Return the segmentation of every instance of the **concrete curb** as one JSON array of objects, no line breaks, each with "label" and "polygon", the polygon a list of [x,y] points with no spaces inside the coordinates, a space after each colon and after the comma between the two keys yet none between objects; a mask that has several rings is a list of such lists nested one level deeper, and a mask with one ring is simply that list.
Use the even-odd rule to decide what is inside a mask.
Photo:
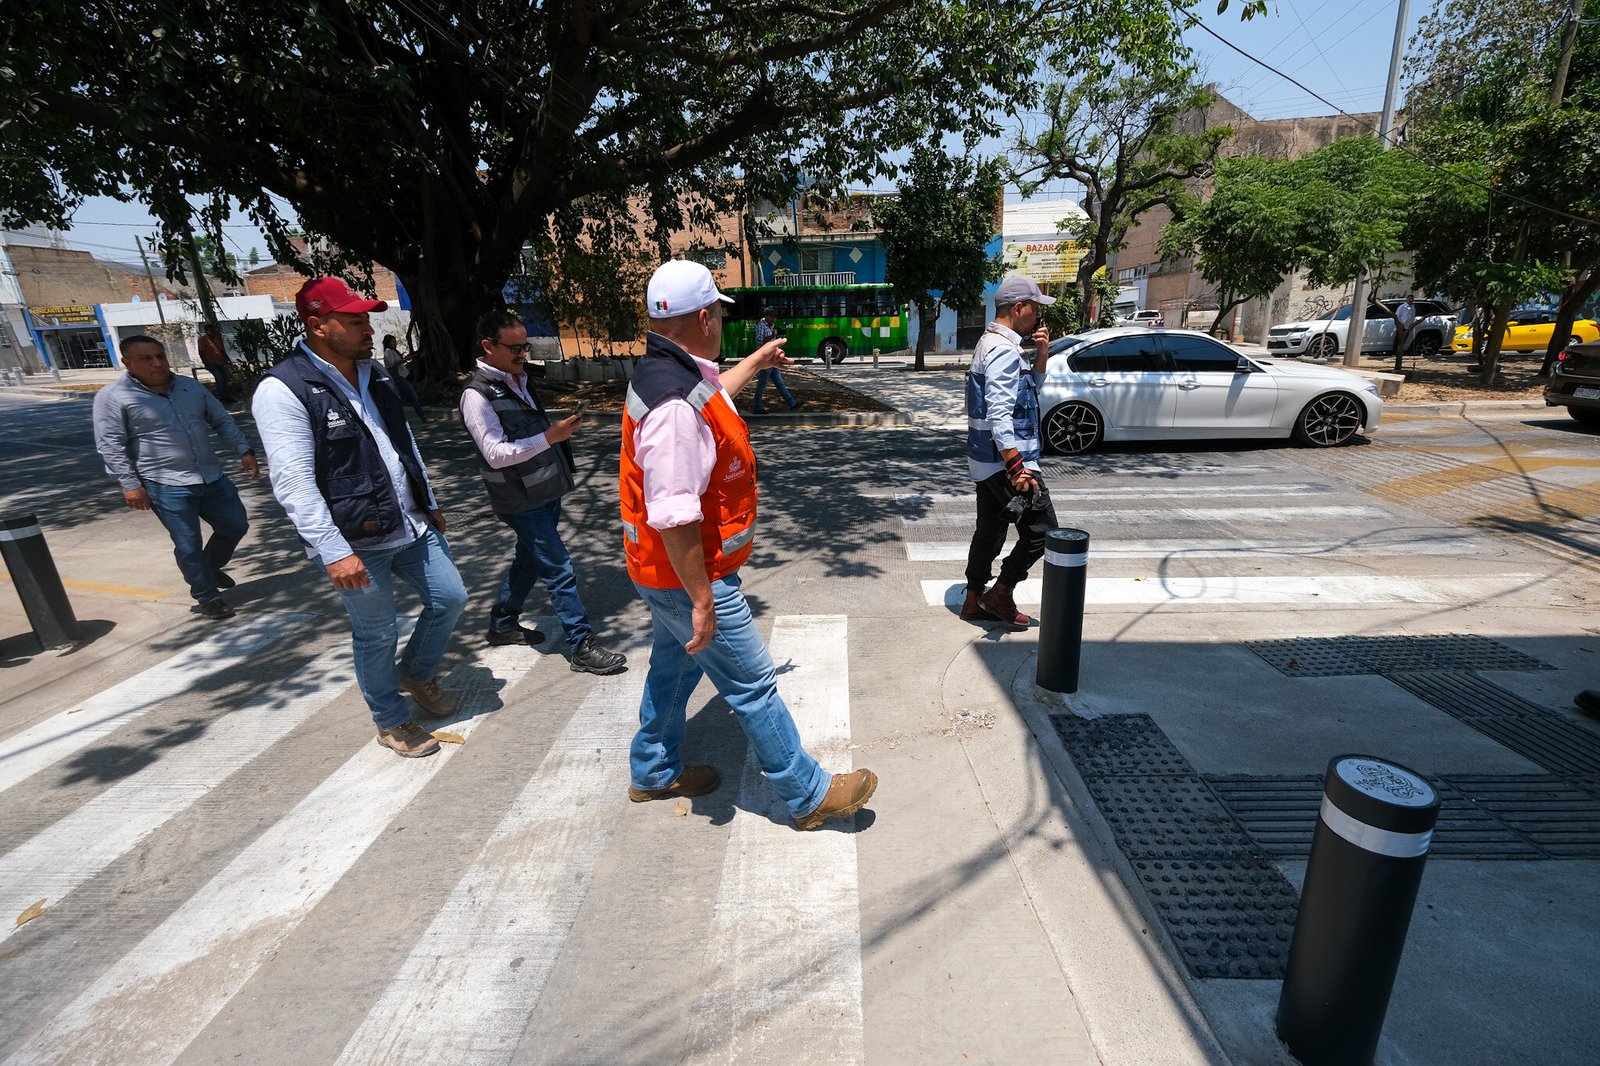
[{"label": "concrete curb", "polygon": [[1456,415],[1464,417],[1472,414],[1502,411],[1544,409],[1551,407],[1542,400],[1513,401],[1489,400],[1481,401],[1461,401],[1424,404],[1384,404],[1384,412],[1395,411],[1418,414]]}]

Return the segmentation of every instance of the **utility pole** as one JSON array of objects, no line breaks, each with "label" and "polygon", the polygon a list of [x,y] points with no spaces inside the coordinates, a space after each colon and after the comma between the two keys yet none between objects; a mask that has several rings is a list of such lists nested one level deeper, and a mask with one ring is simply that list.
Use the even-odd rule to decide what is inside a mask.
[{"label": "utility pole", "polygon": [[[1396,26],[1392,47],[1385,97],[1379,131],[1380,147],[1387,152],[1392,146],[1391,138],[1409,5],[1409,0],[1399,0]],[[1363,270],[1357,277],[1354,286],[1344,362],[1345,366],[1359,366],[1365,327],[1368,290],[1367,271]]]},{"label": "utility pole", "polygon": [[[140,256],[155,305],[165,341],[166,327],[166,322],[159,292],[155,282],[146,250],[141,238],[135,235],[136,247]],[[197,372],[191,361],[190,367],[192,377],[198,380]]]}]

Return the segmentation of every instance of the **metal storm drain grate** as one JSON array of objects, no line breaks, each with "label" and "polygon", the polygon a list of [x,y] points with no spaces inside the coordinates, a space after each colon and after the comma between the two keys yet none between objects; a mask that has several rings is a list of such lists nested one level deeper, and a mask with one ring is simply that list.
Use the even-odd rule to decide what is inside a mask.
[{"label": "metal storm drain grate", "polygon": [[1306,637],[1247,642],[1243,645],[1285,675],[1296,677],[1329,676],[1444,670],[1551,670],[1549,665],[1488,638],[1472,635],[1388,636],[1345,636],[1321,638]]},{"label": "metal storm drain grate", "polygon": [[1177,861],[1134,858],[1133,869],[1191,972],[1198,978],[1275,979],[1283,976],[1298,905],[1298,893],[1267,859]]}]

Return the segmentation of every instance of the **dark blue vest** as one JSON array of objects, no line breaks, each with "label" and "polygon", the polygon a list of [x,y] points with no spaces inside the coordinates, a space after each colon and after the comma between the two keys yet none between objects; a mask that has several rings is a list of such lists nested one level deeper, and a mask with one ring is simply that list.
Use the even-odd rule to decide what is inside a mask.
[{"label": "dark blue vest", "polygon": [[[372,548],[392,539],[405,527],[405,518],[378,447],[362,418],[349,404],[341,387],[328,379],[303,351],[298,349],[266,373],[284,383],[306,408],[315,445],[314,471],[316,483],[331,512],[334,523],[353,549]],[[400,399],[382,366],[372,364],[369,390],[392,445],[407,475],[413,498],[418,507],[426,508],[431,497],[426,476],[414,451]]]},{"label": "dark blue vest", "polygon": [[[492,508],[497,513],[522,513],[551,503],[575,487],[572,457],[568,441],[560,441],[535,456],[508,467],[493,469],[480,451],[480,473],[488,490]],[[503,435],[509,441],[525,440],[545,432],[552,423],[536,399],[531,407],[507,385],[477,368],[463,386],[485,397],[500,422]]]}]

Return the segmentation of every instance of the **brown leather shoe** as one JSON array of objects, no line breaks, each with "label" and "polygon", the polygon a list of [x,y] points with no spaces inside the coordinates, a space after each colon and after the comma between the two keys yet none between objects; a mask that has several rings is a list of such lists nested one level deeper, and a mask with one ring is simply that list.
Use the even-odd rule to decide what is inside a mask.
[{"label": "brown leather shoe", "polygon": [[633,802],[640,803],[658,799],[699,796],[715,791],[721,784],[721,773],[714,767],[704,764],[687,767],[670,785],[654,790],[642,790],[629,785],[628,796]]},{"label": "brown leather shoe", "polygon": [[830,819],[852,815],[863,807],[871,798],[878,784],[878,777],[870,769],[861,769],[849,774],[834,775],[822,803],[810,813],[794,820],[799,830],[815,829]]},{"label": "brown leather shoe", "polygon": [[437,753],[440,749],[439,743],[428,731],[409,720],[394,729],[378,731],[378,742],[394,751],[402,757],[411,758],[425,757]]},{"label": "brown leather shoe", "polygon": [[421,682],[402,676],[399,681],[399,688],[411,696],[424,712],[434,717],[443,718],[453,714],[457,708],[457,700],[434,680]]},{"label": "brown leather shoe", "polygon": [[1033,619],[1019,610],[1014,601],[1012,587],[998,582],[978,600],[982,609],[987,615],[1007,625],[1020,629],[1029,627]]},{"label": "brown leather shoe", "polygon": [[983,609],[981,605],[981,593],[968,587],[965,593],[965,599],[959,613],[960,619],[968,622],[985,621],[989,620],[989,615]]}]

